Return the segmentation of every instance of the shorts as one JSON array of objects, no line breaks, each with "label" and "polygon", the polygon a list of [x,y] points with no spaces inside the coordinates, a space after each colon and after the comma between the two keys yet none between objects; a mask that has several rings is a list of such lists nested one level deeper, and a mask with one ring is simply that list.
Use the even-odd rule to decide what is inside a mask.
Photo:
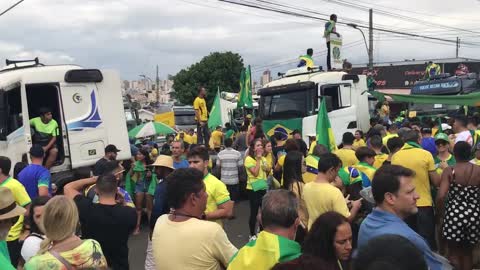
[{"label": "shorts", "polygon": [[138,179],[135,185],[135,193],[147,193],[149,188],[150,182],[143,179]]}]

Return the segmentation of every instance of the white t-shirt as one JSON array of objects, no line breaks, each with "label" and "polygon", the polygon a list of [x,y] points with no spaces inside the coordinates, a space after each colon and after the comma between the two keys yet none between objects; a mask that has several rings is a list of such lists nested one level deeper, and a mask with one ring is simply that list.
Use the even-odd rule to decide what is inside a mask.
[{"label": "white t-shirt", "polygon": [[462,141],[464,141],[470,144],[471,145],[473,145],[473,138],[470,132],[470,131],[466,130],[468,131],[459,132],[461,133],[456,134],[455,141],[455,143]]},{"label": "white t-shirt", "polygon": [[21,254],[26,263],[31,257],[32,257],[36,255],[40,249],[40,244],[44,240],[37,235],[35,233],[34,235],[30,235],[24,240],[23,245],[21,250]]}]

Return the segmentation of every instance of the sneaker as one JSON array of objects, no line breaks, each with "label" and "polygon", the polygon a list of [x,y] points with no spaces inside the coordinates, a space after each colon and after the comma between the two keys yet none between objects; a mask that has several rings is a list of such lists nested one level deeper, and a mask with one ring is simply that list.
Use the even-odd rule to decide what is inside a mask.
[{"label": "sneaker", "polygon": [[257,237],[256,235],[250,235],[249,238],[249,243],[250,241],[254,241],[258,238]]}]

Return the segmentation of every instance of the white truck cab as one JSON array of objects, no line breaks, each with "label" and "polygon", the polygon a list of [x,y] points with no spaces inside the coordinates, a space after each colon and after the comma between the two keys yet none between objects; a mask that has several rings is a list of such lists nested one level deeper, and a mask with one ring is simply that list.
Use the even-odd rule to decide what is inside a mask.
[{"label": "white truck cab", "polygon": [[280,78],[269,83],[259,90],[260,99],[259,104],[259,112],[264,124],[264,131],[270,136],[275,128],[282,128],[289,133],[296,129],[301,130],[304,141],[308,142],[308,136],[316,134],[316,124],[319,105],[322,99],[326,98],[327,110],[337,145],[341,142],[343,133],[349,131],[353,133],[358,129],[366,131],[369,127],[369,113],[366,75],[353,75],[342,72],[325,72],[317,69],[309,70],[305,68],[298,68],[289,71]]},{"label": "white truck cab", "polygon": [[59,152],[55,165],[51,168],[52,176],[52,182],[69,182],[80,172],[89,171],[89,167],[95,164],[97,160],[104,156],[104,148],[109,144],[114,144],[122,151],[118,153],[117,160],[130,159],[130,150],[121,90],[121,82],[118,74],[114,71],[93,69],[87,69],[74,65],[65,65],[47,66],[40,64],[38,58],[31,61],[7,61],[7,66],[0,71],[0,155],[9,157],[13,164],[22,161],[26,161],[28,152],[33,143],[32,138],[34,129],[30,127],[30,119],[40,116],[38,111],[40,107],[49,107],[52,111],[53,119],[57,121],[59,128],[56,143]]}]

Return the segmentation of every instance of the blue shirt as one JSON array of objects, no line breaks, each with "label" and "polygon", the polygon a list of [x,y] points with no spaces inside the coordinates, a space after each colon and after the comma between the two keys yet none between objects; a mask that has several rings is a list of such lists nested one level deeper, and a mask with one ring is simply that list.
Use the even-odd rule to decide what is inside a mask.
[{"label": "blue shirt", "polygon": [[173,161],[173,167],[176,169],[184,168],[188,168],[189,166],[189,164],[187,160],[182,160],[179,162]]},{"label": "blue shirt", "polygon": [[31,164],[26,167],[19,173],[18,178],[19,182],[24,186],[27,192],[31,199],[33,199],[39,196],[38,191],[38,187],[43,186],[48,188],[50,195],[51,193],[51,176],[49,170],[44,167],[40,165],[35,164]]},{"label": "blue shirt", "polygon": [[438,261],[425,240],[408,226],[404,221],[397,216],[385,211],[375,208],[362,223],[359,230],[358,247],[360,248],[368,243],[369,240],[379,236],[389,234],[398,235],[406,238],[412,242],[423,254],[428,266],[432,270],[442,270],[442,263]]},{"label": "blue shirt", "polygon": [[422,138],[421,143],[421,145],[423,149],[428,151],[434,156],[438,155],[437,154],[437,149],[435,143],[435,139],[431,137],[427,137],[429,138]]}]

